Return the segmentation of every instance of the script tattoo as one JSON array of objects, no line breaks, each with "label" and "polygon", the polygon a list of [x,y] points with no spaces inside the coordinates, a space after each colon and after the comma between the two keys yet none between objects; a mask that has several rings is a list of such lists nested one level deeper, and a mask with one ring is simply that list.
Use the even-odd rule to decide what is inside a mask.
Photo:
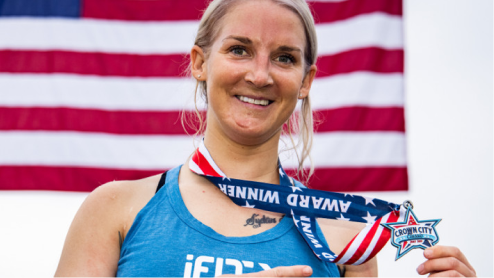
[{"label": "script tattoo", "polygon": [[251,217],[246,220],[246,224],[243,226],[247,226],[249,225],[253,227],[253,228],[257,228],[261,227],[262,224],[266,224],[277,223],[276,218],[270,218],[263,215],[262,218],[256,218],[260,215],[258,214],[253,214],[252,217]]}]

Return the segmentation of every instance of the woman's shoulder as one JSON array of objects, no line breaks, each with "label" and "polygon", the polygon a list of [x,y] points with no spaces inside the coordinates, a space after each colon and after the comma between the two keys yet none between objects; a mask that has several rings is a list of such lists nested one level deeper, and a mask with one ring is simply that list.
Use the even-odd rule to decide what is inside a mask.
[{"label": "woman's shoulder", "polygon": [[104,211],[114,217],[122,221],[122,230],[125,234],[129,228],[138,212],[144,207],[155,194],[161,175],[159,174],[138,180],[130,180],[114,181],[103,184],[90,193],[86,201],[89,206],[93,206],[102,212]]},{"label": "woman's shoulder", "polygon": [[144,179],[132,181],[117,181],[109,182],[100,186],[90,193],[79,209],[69,229],[62,253],[56,276],[115,276],[120,251],[119,240],[124,238],[136,215],[154,195],[160,176],[156,175]]}]

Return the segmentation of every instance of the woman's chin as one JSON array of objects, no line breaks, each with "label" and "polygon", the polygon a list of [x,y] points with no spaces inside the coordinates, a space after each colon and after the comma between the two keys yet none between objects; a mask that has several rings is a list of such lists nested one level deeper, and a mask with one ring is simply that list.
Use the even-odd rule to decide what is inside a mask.
[{"label": "woman's chin", "polygon": [[275,136],[280,133],[278,132],[264,128],[257,127],[257,128],[250,126],[240,126],[240,125],[233,129],[227,135],[230,139],[239,144],[246,145],[250,145],[250,146],[263,144],[272,139],[278,141],[280,136]]}]

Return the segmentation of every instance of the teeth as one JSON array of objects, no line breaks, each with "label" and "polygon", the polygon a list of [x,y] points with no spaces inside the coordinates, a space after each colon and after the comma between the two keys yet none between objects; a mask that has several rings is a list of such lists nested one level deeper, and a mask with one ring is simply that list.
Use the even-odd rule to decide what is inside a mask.
[{"label": "teeth", "polygon": [[270,103],[269,102],[268,100],[260,100],[249,98],[244,96],[240,96],[237,98],[243,102],[259,105],[266,106]]}]

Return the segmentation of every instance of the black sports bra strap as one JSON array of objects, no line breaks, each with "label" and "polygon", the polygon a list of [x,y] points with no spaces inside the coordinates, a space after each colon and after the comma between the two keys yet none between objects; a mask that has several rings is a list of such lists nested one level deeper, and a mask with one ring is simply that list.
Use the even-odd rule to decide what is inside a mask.
[{"label": "black sports bra strap", "polygon": [[161,176],[160,180],[157,187],[156,192],[157,193],[163,186],[165,184],[167,171],[165,171]]}]

